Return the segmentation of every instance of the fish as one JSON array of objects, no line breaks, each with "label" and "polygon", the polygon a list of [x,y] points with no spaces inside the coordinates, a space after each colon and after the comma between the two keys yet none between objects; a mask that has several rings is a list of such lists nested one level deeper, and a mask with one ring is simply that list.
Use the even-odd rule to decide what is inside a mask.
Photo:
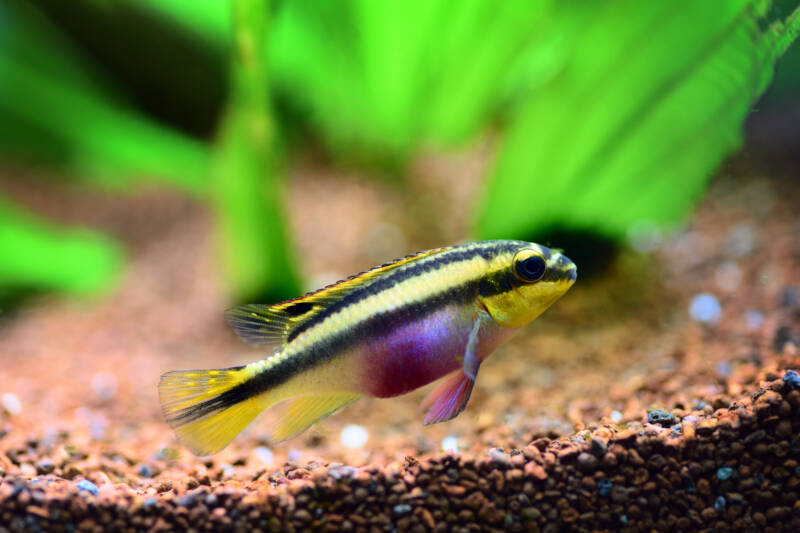
[{"label": "fish", "polygon": [[444,422],[457,416],[466,408],[482,362],[501,344],[558,300],[577,280],[577,266],[559,251],[527,241],[495,240],[454,245],[419,252],[373,268],[297,298],[272,305],[247,304],[229,308],[224,317],[243,342],[261,349],[266,357],[246,365],[220,369],[171,371],[160,376],[159,393],[163,415],[181,442],[197,455],[212,455],[225,447],[263,411],[282,405],[281,415],[263,431],[270,444],[293,438],[317,422],[349,406],[362,397],[390,398],[404,394],[441,379],[421,404],[425,425]]}]

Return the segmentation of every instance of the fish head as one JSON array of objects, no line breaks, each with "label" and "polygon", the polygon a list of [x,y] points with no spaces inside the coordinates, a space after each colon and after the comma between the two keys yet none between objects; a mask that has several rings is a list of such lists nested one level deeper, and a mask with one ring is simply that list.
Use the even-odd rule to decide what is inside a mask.
[{"label": "fish head", "polygon": [[495,321],[505,327],[520,327],[535,319],[566,292],[573,285],[577,278],[577,266],[559,251],[538,244],[519,242],[493,266],[502,273],[504,286],[508,290],[500,291],[480,299],[484,306]]}]

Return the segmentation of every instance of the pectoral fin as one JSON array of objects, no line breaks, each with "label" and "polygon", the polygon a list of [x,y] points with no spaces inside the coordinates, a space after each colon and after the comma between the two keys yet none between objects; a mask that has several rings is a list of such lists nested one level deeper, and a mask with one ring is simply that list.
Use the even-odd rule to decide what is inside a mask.
[{"label": "pectoral fin", "polygon": [[424,426],[445,421],[452,419],[462,412],[468,403],[475,380],[466,375],[460,368],[446,377],[425,399],[421,404],[421,408],[427,411],[424,421]]},{"label": "pectoral fin", "polygon": [[478,334],[483,321],[491,319],[484,312],[479,312],[469,336],[464,355],[462,368],[446,377],[425,399],[421,404],[422,410],[428,410],[423,424],[427,425],[446,421],[455,417],[463,411],[469,400],[481,362],[476,352],[478,341]]}]

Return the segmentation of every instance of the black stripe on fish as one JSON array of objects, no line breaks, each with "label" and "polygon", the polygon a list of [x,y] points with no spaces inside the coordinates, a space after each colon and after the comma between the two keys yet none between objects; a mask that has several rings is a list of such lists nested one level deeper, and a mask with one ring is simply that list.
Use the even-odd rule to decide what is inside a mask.
[{"label": "black stripe on fish", "polygon": [[287,342],[291,342],[302,333],[322,322],[330,316],[371,296],[390,289],[396,285],[408,279],[414,278],[453,263],[471,259],[479,255],[488,261],[497,255],[524,243],[510,243],[500,242],[487,246],[482,242],[483,246],[467,245],[457,246],[438,255],[424,258],[416,262],[408,263],[397,270],[389,271],[385,276],[381,277],[354,290],[337,301],[333,302],[310,318],[293,329],[287,337]]}]

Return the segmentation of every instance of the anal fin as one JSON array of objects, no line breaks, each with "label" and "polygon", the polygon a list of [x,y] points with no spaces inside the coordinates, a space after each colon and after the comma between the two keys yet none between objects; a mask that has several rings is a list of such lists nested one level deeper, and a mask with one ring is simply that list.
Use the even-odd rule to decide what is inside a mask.
[{"label": "anal fin", "polygon": [[424,420],[424,426],[445,421],[452,419],[462,412],[468,403],[475,380],[466,375],[463,370],[459,369],[446,377],[423,401],[421,405],[422,410],[428,410]]},{"label": "anal fin", "polygon": [[343,409],[358,400],[362,396],[357,393],[343,391],[339,392],[297,397],[290,400],[285,404],[283,414],[280,420],[269,433],[270,442],[275,443],[295,437],[317,422]]}]

